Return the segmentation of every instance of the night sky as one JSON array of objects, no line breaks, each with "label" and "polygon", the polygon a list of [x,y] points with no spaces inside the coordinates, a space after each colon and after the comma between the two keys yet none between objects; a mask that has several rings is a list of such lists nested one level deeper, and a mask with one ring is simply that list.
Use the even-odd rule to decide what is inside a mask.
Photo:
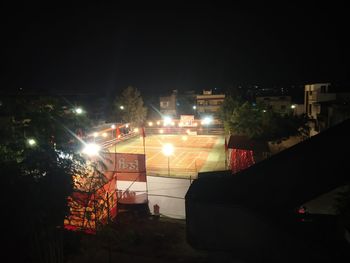
[{"label": "night sky", "polygon": [[349,83],[349,64],[348,17],[349,13],[345,5],[309,5],[284,4],[280,6],[247,4],[246,6],[221,6],[212,4],[148,6],[137,6],[135,1],[135,6],[104,6],[100,5],[62,6],[44,6],[31,3],[25,6],[11,4],[3,8],[2,22],[3,62],[4,68],[1,79],[3,89],[44,90],[86,92],[122,90],[129,85],[133,85],[144,93],[152,94],[166,93],[174,89],[184,90],[189,89],[198,90],[212,88],[226,89],[232,86],[243,85],[260,85],[265,86],[299,84],[307,82],[317,82],[326,81],[345,84]]}]

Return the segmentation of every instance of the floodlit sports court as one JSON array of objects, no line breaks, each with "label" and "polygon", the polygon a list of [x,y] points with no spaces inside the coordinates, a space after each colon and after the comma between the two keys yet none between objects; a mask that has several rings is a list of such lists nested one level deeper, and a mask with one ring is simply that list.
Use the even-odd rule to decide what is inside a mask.
[{"label": "floodlit sports court", "polygon": [[[156,175],[176,177],[190,177],[195,178],[199,172],[208,171],[221,170],[225,170],[225,161],[224,140],[223,136],[213,135],[150,135],[145,138],[146,167],[147,171],[147,175]],[[137,137],[119,143],[109,148],[109,152],[144,154],[143,137]],[[163,147],[170,144],[172,147],[172,152],[168,157]]]}]

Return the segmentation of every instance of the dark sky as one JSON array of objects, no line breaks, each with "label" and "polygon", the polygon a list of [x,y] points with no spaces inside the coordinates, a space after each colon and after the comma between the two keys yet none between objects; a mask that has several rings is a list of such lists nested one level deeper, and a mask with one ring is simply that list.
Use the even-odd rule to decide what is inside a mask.
[{"label": "dark sky", "polygon": [[349,10],[344,6],[334,4],[314,5],[285,4],[280,6],[247,4],[243,6],[221,6],[212,4],[153,6],[137,6],[136,1],[134,6],[106,6],[98,5],[64,6],[46,6],[29,4],[26,6],[14,5],[3,7],[2,39],[5,44],[2,50],[4,54],[1,82],[4,89],[69,90],[76,92],[121,90],[129,85],[133,85],[144,93],[158,93],[178,89],[226,88],[231,86],[256,84],[266,86],[325,81],[349,83],[349,42],[346,38],[349,32],[348,23]]}]

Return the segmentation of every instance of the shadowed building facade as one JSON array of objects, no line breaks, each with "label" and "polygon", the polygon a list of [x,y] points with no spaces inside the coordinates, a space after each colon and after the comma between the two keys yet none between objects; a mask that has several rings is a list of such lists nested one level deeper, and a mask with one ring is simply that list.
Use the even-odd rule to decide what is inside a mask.
[{"label": "shadowed building facade", "polygon": [[317,223],[307,225],[299,220],[296,211],[304,203],[347,183],[349,179],[348,167],[350,152],[350,120],[346,121],[286,150],[252,166],[234,175],[230,171],[216,172],[199,175],[199,179],[193,182],[186,196],[187,237],[190,244],[197,248],[212,250],[224,250],[235,254],[239,258],[255,260],[267,259],[271,261],[282,262],[298,262],[302,261],[311,262],[336,261],[341,253],[335,252],[329,247],[337,245],[341,246],[330,238],[325,238],[327,231],[337,233],[336,222],[332,219],[327,224],[321,225]]}]

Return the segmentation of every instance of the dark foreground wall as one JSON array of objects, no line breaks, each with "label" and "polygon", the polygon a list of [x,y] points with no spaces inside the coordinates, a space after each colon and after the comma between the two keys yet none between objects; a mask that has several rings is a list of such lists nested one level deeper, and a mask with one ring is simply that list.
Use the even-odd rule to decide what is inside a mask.
[{"label": "dark foreground wall", "polygon": [[349,120],[285,151],[251,167],[235,176],[222,172],[210,175],[202,176],[192,184],[186,196],[186,213],[188,240],[195,248],[231,251],[241,258],[259,260],[265,257],[272,261],[289,262],[318,262],[329,260],[331,256],[322,250],[322,246],[315,245],[308,235],[303,235],[303,231],[293,220],[293,210],[300,205],[349,181],[350,148],[349,141],[350,131]]}]

